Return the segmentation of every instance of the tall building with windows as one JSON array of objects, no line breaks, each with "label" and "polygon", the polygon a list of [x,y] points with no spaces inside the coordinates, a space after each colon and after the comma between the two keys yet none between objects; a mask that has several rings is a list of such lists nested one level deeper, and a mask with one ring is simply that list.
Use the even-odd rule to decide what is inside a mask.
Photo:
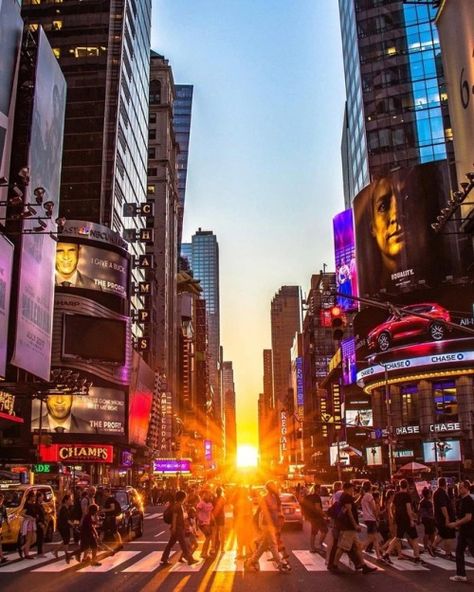
[{"label": "tall building with windows", "polygon": [[355,195],[374,178],[400,168],[442,159],[453,160],[452,134],[449,122],[446,89],[442,69],[438,34],[434,23],[435,3],[376,0],[339,0],[347,105],[341,148],[343,162],[347,168],[344,174],[345,202],[350,203]]},{"label": "tall building with windows", "polygon": [[[89,2],[42,0],[23,0],[22,15],[32,30],[42,25],[67,82],[65,126],[60,197],[60,213],[68,219],[91,221],[107,226],[123,235],[125,228],[140,230],[144,225],[143,217],[123,217],[124,203],[142,203],[146,201],[150,32],[151,24],[151,0],[135,0],[111,2],[100,0]],[[144,252],[144,245],[138,241],[130,244],[129,252],[136,257]],[[136,282],[144,280],[143,272],[135,268],[132,279]],[[135,295],[132,299],[132,308],[141,309],[141,303]],[[139,327],[135,324],[134,333],[140,334]]]},{"label": "tall building with windows", "polygon": [[187,180],[188,161],[191,126],[192,103],[193,97],[193,85],[175,85],[175,97],[173,109],[173,123],[176,140],[179,146],[179,152],[177,161],[178,169],[178,198],[179,202],[178,209],[178,245],[181,244],[184,212],[186,184]]},{"label": "tall building with windows", "polygon": [[200,227],[197,232],[193,235],[191,243],[184,243],[181,248],[182,255],[189,261],[195,278],[200,281],[206,305],[206,312],[208,331],[209,384],[212,394],[216,420],[221,427],[223,423],[223,410],[221,398],[219,379],[220,357],[220,309],[219,286],[219,249],[217,239],[212,231],[203,231]]},{"label": "tall building with windows", "polygon": [[224,361],[222,364],[222,392],[224,412],[225,455],[226,464],[229,466],[235,466],[237,446],[236,421],[236,396],[235,389],[233,365],[231,361]]}]

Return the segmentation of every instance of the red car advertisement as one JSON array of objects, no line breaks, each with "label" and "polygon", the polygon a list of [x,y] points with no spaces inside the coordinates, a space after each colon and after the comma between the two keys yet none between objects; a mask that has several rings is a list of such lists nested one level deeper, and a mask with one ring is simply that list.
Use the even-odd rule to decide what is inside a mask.
[{"label": "red car advertisement", "polygon": [[451,328],[445,323],[451,322],[450,312],[437,303],[421,303],[400,308],[389,316],[385,322],[376,326],[367,336],[367,343],[369,350],[385,352],[395,345],[408,342],[428,340],[439,341],[445,339]]}]

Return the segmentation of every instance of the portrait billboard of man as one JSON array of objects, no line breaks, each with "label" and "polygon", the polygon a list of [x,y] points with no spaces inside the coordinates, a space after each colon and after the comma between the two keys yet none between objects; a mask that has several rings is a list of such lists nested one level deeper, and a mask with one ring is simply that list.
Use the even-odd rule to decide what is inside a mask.
[{"label": "portrait billboard of man", "polygon": [[423,283],[429,285],[440,281],[454,270],[454,256],[445,237],[439,237],[431,227],[441,207],[445,206],[449,196],[448,170],[445,161],[399,170],[386,177],[375,180],[357,195],[354,201],[354,209],[356,233],[357,267],[360,295],[374,295],[383,290],[391,295]]},{"label": "portrait billboard of man", "polygon": [[[74,396],[72,394],[56,393],[47,396],[43,410],[43,415],[41,420],[42,428],[46,432],[69,433],[94,433],[95,431],[91,426],[89,422],[77,416],[73,411]],[[40,416],[32,420],[32,430],[38,430],[40,427]]]},{"label": "portrait billboard of man", "polygon": [[56,248],[55,281],[56,284],[64,287],[76,287],[90,289],[100,289],[100,287],[96,287],[94,280],[81,272],[78,268],[80,249],[80,245],[74,243],[58,242]]}]

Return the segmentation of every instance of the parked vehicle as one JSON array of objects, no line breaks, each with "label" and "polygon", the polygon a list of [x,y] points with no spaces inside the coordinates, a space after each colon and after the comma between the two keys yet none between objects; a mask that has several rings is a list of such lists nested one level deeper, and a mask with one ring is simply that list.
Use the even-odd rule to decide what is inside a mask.
[{"label": "parked vehicle", "polygon": [[[418,337],[427,337],[435,341],[439,341],[445,338],[448,328],[445,323],[451,320],[449,312],[438,304],[434,303],[424,303],[404,307],[400,309],[402,314],[393,314],[383,323],[374,328],[368,335],[367,341],[369,349],[385,352],[396,343],[412,339]],[[430,318],[425,318],[418,316],[412,313],[422,314]]]},{"label": "parked vehicle", "polygon": [[112,488],[111,493],[119,503],[122,511],[120,515],[116,517],[118,527],[120,534],[130,539],[133,532],[136,538],[140,538],[143,534],[144,528],[144,507],[141,497],[136,490],[132,487],[127,486],[122,488]]},{"label": "parked vehicle", "polygon": [[43,492],[43,506],[46,518],[45,525],[45,542],[51,542],[56,528],[56,505],[54,493],[52,487],[47,485],[23,485],[15,484],[0,487],[1,492],[4,494],[4,502],[6,507],[10,529],[4,528],[2,535],[2,542],[6,545],[17,545],[19,535],[23,519],[21,515],[28,493],[33,490],[35,497],[38,492]]},{"label": "parked vehicle", "polygon": [[280,497],[282,508],[282,512],[284,517],[285,525],[295,525],[299,530],[303,530],[303,516],[302,512],[301,507],[297,499],[294,494],[288,493],[281,493]]}]

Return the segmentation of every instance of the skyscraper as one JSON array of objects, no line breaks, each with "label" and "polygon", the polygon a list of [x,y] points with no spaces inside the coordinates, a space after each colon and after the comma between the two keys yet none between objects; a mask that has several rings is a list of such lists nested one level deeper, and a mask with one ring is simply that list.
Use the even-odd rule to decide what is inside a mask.
[{"label": "skyscraper", "polygon": [[436,10],[429,2],[407,3],[402,1],[382,2],[378,0],[339,0],[347,104],[341,151],[347,170],[345,174],[345,200],[348,204],[358,192],[376,176],[381,176],[395,169],[452,157],[452,145],[447,103],[447,96],[442,70],[438,34],[433,20]]},{"label": "skyscraper", "polygon": [[178,198],[179,202],[178,209],[178,245],[181,243],[184,211],[188,164],[190,133],[191,129],[191,119],[193,92],[193,85],[175,85],[175,97],[173,109],[173,124],[176,140],[179,144],[178,165]]},{"label": "skyscraper", "polygon": [[223,381],[222,390],[224,413],[225,452],[226,463],[230,466],[235,465],[237,444],[236,425],[236,398],[234,378],[233,365],[231,361],[224,361],[222,364]]},{"label": "skyscraper", "polygon": [[193,235],[191,244],[187,243],[182,245],[182,254],[190,263],[195,278],[200,281],[206,305],[206,311],[208,331],[209,384],[212,391],[212,396],[214,404],[215,414],[218,425],[222,426],[223,414],[219,380],[220,350],[220,315],[219,292],[219,249],[217,239],[212,231],[203,231],[200,227],[197,232]]},{"label": "skyscraper", "polygon": [[[22,13],[32,31],[42,24],[67,82],[66,112],[60,200],[60,212],[68,219],[84,220],[100,223],[122,234],[125,228],[140,229],[145,224],[143,216],[123,217],[123,203],[139,204],[146,201],[150,30],[151,26],[151,0],[108,2],[45,1],[23,0]],[[129,253],[136,256],[144,253],[143,243],[130,243]],[[144,279],[143,273],[135,268],[132,279],[137,282]],[[134,295],[131,305],[137,309],[142,305]]]},{"label": "skyscraper", "polygon": [[290,353],[295,333],[301,332],[302,303],[301,288],[297,286],[283,286],[275,295],[271,304],[271,324],[273,369],[273,395],[274,407],[278,409],[286,406],[289,386],[290,362]]}]

